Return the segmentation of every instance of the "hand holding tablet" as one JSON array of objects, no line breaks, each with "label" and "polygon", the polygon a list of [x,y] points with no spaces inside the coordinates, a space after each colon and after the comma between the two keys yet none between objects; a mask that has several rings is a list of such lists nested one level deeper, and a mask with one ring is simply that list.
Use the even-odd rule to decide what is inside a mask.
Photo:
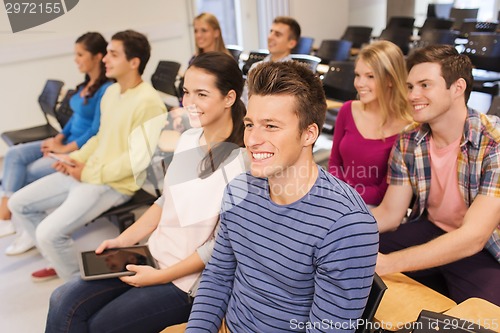
[{"label": "hand holding tablet", "polygon": [[147,246],[142,245],[140,246],[118,248],[112,248],[104,250],[101,254],[96,254],[95,251],[83,251],[79,257],[80,271],[83,280],[91,280],[111,278],[129,275],[133,275],[134,273],[126,269],[127,264],[146,265],[158,268],[155,260],[152,256]]}]

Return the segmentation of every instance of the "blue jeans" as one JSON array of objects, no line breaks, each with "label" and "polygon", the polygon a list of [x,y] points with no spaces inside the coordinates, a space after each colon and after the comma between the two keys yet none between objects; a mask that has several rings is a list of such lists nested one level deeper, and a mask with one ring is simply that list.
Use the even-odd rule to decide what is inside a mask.
[{"label": "blue jeans", "polygon": [[[26,186],[14,194],[9,201],[9,207],[15,220],[21,223],[23,227],[36,241],[37,246],[40,251],[61,278],[68,279],[79,270],[76,252],[71,234],[110,208],[121,204],[129,200],[130,196],[118,192],[108,185],[99,185],[80,182],[70,176],[57,172],[42,178]],[[47,210],[55,209],[48,215]]]},{"label": "blue jeans", "polygon": [[9,148],[4,158],[4,163],[2,185],[4,196],[9,197],[15,192],[34,181],[45,176],[55,172],[51,165],[56,161],[48,157],[43,157],[41,150],[41,146],[42,140],[16,145]]},{"label": "blue jeans", "polygon": [[166,327],[187,321],[192,307],[192,300],[187,294],[171,283],[140,288],[136,288],[122,282],[118,279],[109,279],[90,281],[84,281],[79,278],[75,278],[55,290],[51,295],[46,327],[46,333],[65,332],[79,333],[84,332],[94,332],[98,333],[111,332],[139,332],[143,333],[160,331]]}]

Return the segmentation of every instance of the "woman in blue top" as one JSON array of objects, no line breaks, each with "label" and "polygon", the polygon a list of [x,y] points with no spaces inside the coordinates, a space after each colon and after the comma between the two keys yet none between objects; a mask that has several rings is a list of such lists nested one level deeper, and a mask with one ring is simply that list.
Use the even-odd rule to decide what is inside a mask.
[{"label": "woman in blue top", "polygon": [[[79,37],[75,43],[75,61],[80,71],[85,74],[85,80],[77,86],[77,92],[70,98],[70,106],[74,113],[61,132],[54,137],[43,140],[21,144],[11,147],[6,154],[4,160],[4,167],[2,183],[3,194],[0,205],[0,237],[14,233],[16,228],[10,220],[11,214],[7,204],[10,196],[16,191],[34,181],[55,171],[51,165],[56,161],[46,155],[50,152],[66,154],[78,149],[98,132],[100,121],[100,101],[106,89],[111,83],[106,77],[102,59],[106,54],[107,42],[100,33],[90,32]],[[11,255],[23,253],[35,245],[30,237],[23,237],[23,232],[17,227],[19,236],[6,250],[6,254]]]}]

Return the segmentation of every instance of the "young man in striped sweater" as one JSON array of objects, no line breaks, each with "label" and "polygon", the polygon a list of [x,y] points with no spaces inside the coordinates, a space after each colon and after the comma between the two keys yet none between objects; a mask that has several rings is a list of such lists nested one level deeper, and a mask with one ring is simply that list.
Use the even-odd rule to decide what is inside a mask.
[{"label": "young man in striped sweater", "polygon": [[222,206],[220,228],[212,258],[205,270],[191,314],[186,332],[216,332],[220,329],[232,332],[271,332],[332,331],[353,332],[365,306],[372,282],[378,249],[378,232],[376,223],[360,196],[349,186],[330,175],[313,161],[312,149],[325,118],[326,104],[320,80],[308,69],[302,65],[290,62],[264,63],[249,75],[250,100],[245,121],[245,142],[251,163],[251,172],[238,177],[227,186]]}]

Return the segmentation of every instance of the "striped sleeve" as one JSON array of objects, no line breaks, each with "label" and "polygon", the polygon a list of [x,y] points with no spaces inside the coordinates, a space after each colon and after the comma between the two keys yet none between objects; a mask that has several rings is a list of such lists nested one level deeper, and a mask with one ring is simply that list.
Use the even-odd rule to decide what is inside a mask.
[{"label": "striped sleeve", "polygon": [[319,247],[318,253],[313,303],[311,307],[309,319],[311,323],[323,323],[314,327],[307,332],[354,332],[357,319],[362,315],[371,286],[373,277],[378,249],[378,233],[373,216],[367,212],[354,212],[340,218],[332,226]]},{"label": "striped sleeve", "polygon": [[226,222],[223,218],[224,214],[221,214],[220,230],[217,236],[212,257],[205,269],[200,284],[190,316],[186,332],[210,332],[217,333],[225,315],[232,290],[232,287],[235,274],[236,262],[232,248],[228,238]]}]

